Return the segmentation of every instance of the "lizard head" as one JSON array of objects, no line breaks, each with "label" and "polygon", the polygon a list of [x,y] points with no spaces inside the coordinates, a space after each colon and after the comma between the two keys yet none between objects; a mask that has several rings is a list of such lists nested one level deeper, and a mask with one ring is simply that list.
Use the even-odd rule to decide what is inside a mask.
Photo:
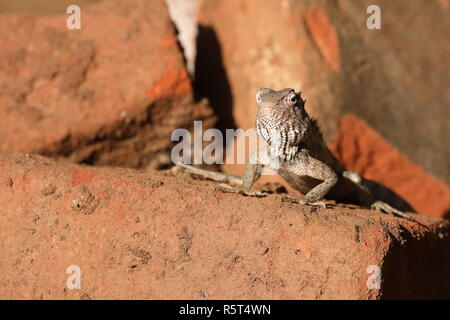
[{"label": "lizard head", "polygon": [[286,88],[279,91],[274,90],[267,88],[261,88],[256,95],[256,102],[259,109],[268,108],[293,108],[295,107],[303,109],[304,107],[304,102],[299,91],[297,94],[294,89],[290,88]]},{"label": "lizard head", "polygon": [[296,93],[294,89],[288,88],[277,91],[266,88],[261,88],[256,95],[256,101],[258,108],[256,119],[256,127],[258,136],[267,142],[271,148],[271,154],[280,156],[283,159],[289,159],[297,153],[299,145],[307,136],[310,123],[308,115],[304,107],[305,103],[301,97],[300,93]]}]

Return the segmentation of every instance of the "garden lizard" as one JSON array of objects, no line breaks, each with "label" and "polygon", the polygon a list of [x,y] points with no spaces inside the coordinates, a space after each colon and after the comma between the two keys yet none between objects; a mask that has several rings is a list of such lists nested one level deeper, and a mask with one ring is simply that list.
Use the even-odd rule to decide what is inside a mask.
[{"label": "garden lizard", "polygon": [[[251,191],[252,184],[259,178],[261,171],[261,166],[267,166],[279,174],[290,186],[304,194],[302,198],[283,197],[283,200],[308,205],[316,205],[326,207],[326,203],[320,199],[330,199],[342,203],[349,203],[356,204],[402,217],[407,219],[415,220],[402,211],[414,211],[407,203],[392,191],[377,183],[364,178],[354,171],[346,170],[332,154],[325,142],[317,121],[308,115],[305,109],[305,101],[301,98],[301,93],[289,88],[278,91],[262,87],[256,94],[257,111],[256,128],[258,136],[267,143],[268,147],[257,155],[253,155],[253,161],[247,164],[242,182],[238,187],[223,183],[219,184],[218,189],[224,192],[232,192],[250,196],[265,196],[259,191]],[[203,170],[183,165],[181,166],[192,173],[203,175],[214,180],[230,182],[236,184],[236,180],[224,174],[216,173],[204,173]]]}]

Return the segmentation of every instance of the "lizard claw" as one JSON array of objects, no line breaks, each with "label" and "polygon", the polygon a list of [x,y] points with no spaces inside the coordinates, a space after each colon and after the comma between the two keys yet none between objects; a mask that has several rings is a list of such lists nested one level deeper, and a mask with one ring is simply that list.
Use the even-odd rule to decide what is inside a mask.
[{"label": "lizard claw", "polygon": [[293,197],[287,196],[282,196],[281,199],[281,201],[286,202],[297,203],[303,205],[318,206],[326,209],[327,208],[327,204],[323,201],[319,201],[313,202],[308,203],[306,199],[304,198],[300,198],[298,199]]},{"label": "lizard claw", "polygon": [[236,187],[233,187],[227,184],[221,183],[222,184],[218,184],[215,190],[227,193],[235,193],[240,194],[245,196],[256,197],[265,197],[264,193],[263,195],[261,191],[251,191]]},{"label": "lizard claw", "polygon": [[394,208],[388,204],[382,201],[375,201],[371,206],[372,209],[394,215],[395,216],[403,217],[404,218],[412,221],[416,221],[411,216],[401,211]]}]

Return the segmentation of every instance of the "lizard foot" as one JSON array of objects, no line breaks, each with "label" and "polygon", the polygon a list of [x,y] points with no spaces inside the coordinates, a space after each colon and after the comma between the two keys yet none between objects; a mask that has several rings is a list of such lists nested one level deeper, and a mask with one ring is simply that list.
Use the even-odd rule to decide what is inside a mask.
[{"label": "lizard foot", "polygon": [[394,208],[388,204],[384,202],[380,201],[375,201],[371,206],[372,209],[394,215],[395,216],[403,217],[404,218],[413,221],[415,221],[411,216],[401,211]]},{"label": "lizard foot", "polygon": [[281,199],[281,201],[286,202],[296,203],[300,204],[305,205],[317,206],[322,207],[326,209],[327,208],[327,204],[323,201],[309,202],[309,204],[305,198],[302,198],[298,199],[293,197],[287,196],[282,196]]},{"label": "lizard foot", "polygon": [[263,192],[259,191],[253,191],[247,190],[237,187],[233,187],[229,185],[224,183],[221,183],[217,185],[216,190],[219,191],[227,193],[234,193],[252,197],[264,197],[267,196],[261,193]]},{"label": "lizard foot", "polygon": [[174,168],[180,169],[189,174],[197,176],[206,179],[218,182],[224,182],[233,184],[238,185],[242,185],[242,178],[220,172],[213,171],[197,168],[192,166],[179,163]]}]

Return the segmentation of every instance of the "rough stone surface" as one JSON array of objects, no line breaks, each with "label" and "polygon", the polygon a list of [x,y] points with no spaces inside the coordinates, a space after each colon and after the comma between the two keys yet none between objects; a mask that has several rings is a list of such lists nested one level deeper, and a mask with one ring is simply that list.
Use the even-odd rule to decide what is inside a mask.
[{"label": "rough stone surface", "polygon": [[[215,183],[195,180],[185,175],[172,176],[170,172],[144,173],[130,169],[110,169],[58,163],[43,157],[18,154],[0,154],[0,298],[67,299],[95,299],[120,298],[165,299],[178,298],[201,299],[309,299],[450,298],[450,225],[448,221],[424,216],[417,216],[422,225],[372,211],[339,206],[332,209],[320,209],[280,202],[275,194],[259,199],[214,192]],[[73,264],[81,268],[81,289],[68,290],[66,269]],[[381,267],[381,289],[368,289],[366,284],[369,276],[366,269],[372,265]]]},{"label": "rough stone surface", "polygon": [[[207,43],[199,44],[199,54],[218,43],[224,69],[223,86],[208,81],[209,68],[198,66],[201,73],[196,76],[204,82],[198,85],[205,91],[230,87],[229,110],[233,114],[236,127],[253,128],[256,110],[254,96],[260,86],[278,89],[289,87],[303,90],[309,112],[318,118],[324,129],[327,139],[334,137],[338,130],[336,119],[345,112],[351,112],[365,120],[401,151],[428,171],[450,184],[450,167],[447,162],[450,157],[450,123],[448,119],[450,66],[447,62],[450,50],[447,32],[450,28],[449,9],[448,1],[415,1],[401,0],[359,1],[273,0],[264,1],[254,0],[205,0],[200,16],[200,39]],[[366,27],[367,9],[370,4],[378,4],[381,10],[381,30],[370,30]],[[202,32],[210,36],[201,37]],[[211,61],[204,60],[209,66]]]},{"label": "rough stone surface", "polygon": [[211,125],[211,109],[203,102],[197,104],[193,102],[191,82],[185,69],[182,55],[176,39],[175,30],[170,20],[163,0],[128,0],[124,1],[104,1],[82,8],[81,30],[69,30],[66,26],[67,15],[40,16],[32,14],[1,15],[0,29],[11,31],[0,33],[1,48],[0,53],[0,135],[0,151],[13,151],[43,154],[56,157],[63,156],[74,161],[92,164],[140,167],[147,165],[154,155],[164,151],[170,146],[170,135],[175,128],[190,128],[194,119],[210,119],[203,126]]}]

